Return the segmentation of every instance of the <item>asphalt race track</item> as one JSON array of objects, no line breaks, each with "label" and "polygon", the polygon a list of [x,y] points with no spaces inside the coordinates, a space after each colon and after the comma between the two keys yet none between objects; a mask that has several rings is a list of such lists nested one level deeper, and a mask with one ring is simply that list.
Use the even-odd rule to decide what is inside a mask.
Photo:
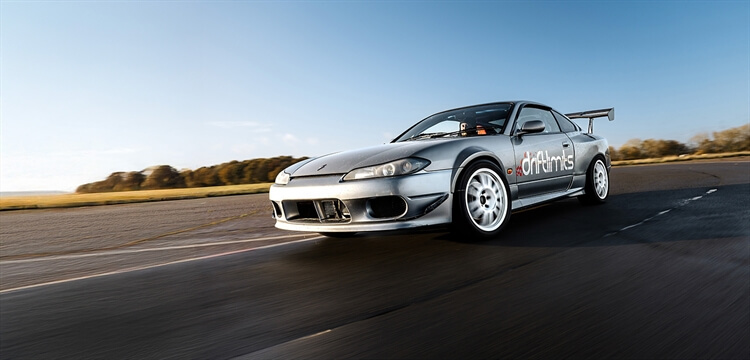
[{"label": "asphalt race track", "polygon": [[750,358],[750,160],[733,160],[613,168],[611,196],[606,205],[586,207],[571,199],[512,214],[509,226],[497,240],[474,243],[435,228],[411,233],[381,233],[342,239],[274,230],[266,195],[255,195],[57,210],[0,212],[0,359],[79,358],[220,358],[263,359],[324,358]]}]

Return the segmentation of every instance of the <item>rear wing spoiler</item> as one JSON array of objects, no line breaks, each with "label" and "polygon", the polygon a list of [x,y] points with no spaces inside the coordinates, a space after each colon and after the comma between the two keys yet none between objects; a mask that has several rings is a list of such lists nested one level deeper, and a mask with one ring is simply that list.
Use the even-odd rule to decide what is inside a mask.
[{"label": "rear wing spoiler", "polygon": [[567,117],[571,119],[584,118],[589,118],[588,133],[591,134],[593,133],[593,119],[607,116],[610,122],[614,120],[614,108],[609,108],[607,109],[593,110],[575,113],[566,114]]}]

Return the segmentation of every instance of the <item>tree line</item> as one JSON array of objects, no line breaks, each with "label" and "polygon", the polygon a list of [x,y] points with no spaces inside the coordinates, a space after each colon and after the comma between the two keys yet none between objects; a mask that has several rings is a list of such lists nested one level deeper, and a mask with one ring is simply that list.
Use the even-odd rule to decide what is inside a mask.
[{"label": "tree line", "polygon": [[650,158],[658,158],[668,156],[676,156],[686,154],[700,154],[750,151],[750,123],[742,126],[728,129],[723,131],[715,132],[711,135],[707,133],[702,133],[694,136],[686,143],[682,143],[674,140],[634,139],[629,140],[618,149],[610,146],[610,155],[612,160],[630,160]]},{"label": "tree line", "polygon": [[306,159],[308,157],[294,158],[288,155],[270,158],[263,158],[240,161],[233,161],[208,167],[202,167],[195,170],[184,169],[180,171],[168,165],[153,166],[141,171],[121,172],[115,172],[111,174],[104,180],[81,185],[76,189],[76,193],[89,193],[142,190],[201,187],[273,182],[280,171],[293,164]]},{"label": "tree line", "polygon": [[[141,171],[121,172],[112,173],[104,180],[82,185],[77,188],[76,193],[86,193],[159,189],[200,187],[273,182],[280,171],[297,162],[307,159],[307,157],[295,158],[287,156],[239,161],[233,161],[208,167],[202,167],[195,170],[185,170],[179,171],[168,165],[154,166]],[[609,147],[612,160],[631,160],[647,158],[656,158],[673,155],[750,151],[750,123],[742,126],[708,134],[704,133],[695,136],[686,144],[674,140],[634,139],[628,141],[618,149]]]}]

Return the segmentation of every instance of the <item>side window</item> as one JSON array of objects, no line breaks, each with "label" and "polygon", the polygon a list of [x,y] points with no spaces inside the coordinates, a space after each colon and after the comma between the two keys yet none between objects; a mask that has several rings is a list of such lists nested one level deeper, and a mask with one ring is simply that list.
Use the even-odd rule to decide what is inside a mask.
[{"label": "side window", "polygon": [[557,122],[554,117],[550,111],[537,108],[529,107],[524,107],[521,111],[518,118],[517,124],[520,126],[527,121],[532,120],[539,120],[543,121],[545,125],[545,130],[541,133],[555,133],[560,132],[560,128]]},{"label": "side window", "polygon": [[571,132],[578,131],[581,129],[573,123],[564,116],[554,111],[551,113],[553,113],[559,124],[563,132]]}]

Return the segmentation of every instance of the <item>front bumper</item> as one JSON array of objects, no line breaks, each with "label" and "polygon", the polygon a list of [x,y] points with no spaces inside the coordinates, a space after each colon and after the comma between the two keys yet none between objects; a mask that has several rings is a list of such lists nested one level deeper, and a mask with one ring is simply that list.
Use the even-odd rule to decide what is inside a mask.
[{"label": "front bumper", "polygon": [[425,172],[397,177],[368,179],[340,182],[341,175],[294,178],[286,185],[272,185],[268,196],[274,205],[274,216],[277,228],[298,231],[325,232],[354,232],[392,230],[440,224],[450,223],[452,218],[451,170]]}]

